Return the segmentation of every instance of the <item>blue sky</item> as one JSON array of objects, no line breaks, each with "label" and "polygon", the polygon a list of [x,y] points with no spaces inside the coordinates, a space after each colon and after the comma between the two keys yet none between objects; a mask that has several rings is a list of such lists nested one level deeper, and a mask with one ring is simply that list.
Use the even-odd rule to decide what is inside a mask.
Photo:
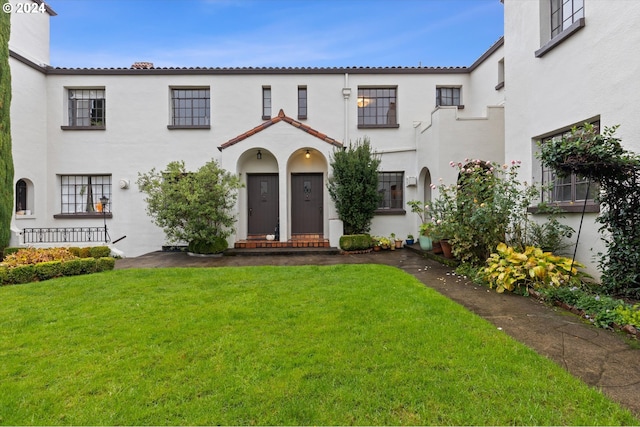
[{"label": "blue sky", "polygon": [[51,19],[51,65],[61,67],[128,67],[135,61],[150,61],[157,67],[319,67],[370,66],[469,66],[503,34],[503,6],[499,0],[47,0],[48,4],[59,14]]}]

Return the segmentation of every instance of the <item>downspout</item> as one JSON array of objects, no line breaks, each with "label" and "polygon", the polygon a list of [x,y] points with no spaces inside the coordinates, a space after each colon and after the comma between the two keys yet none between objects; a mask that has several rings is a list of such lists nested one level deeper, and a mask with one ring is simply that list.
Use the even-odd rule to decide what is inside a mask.
[{"label": "downspout", "polygon": [[343,144],[346,146],[349,142],[349,101],[351,92],[351,88],[349,86],[349,77],[348,73],[345,73],[344,78],[344,86],[342,92],[344,100],[344,129]]}]

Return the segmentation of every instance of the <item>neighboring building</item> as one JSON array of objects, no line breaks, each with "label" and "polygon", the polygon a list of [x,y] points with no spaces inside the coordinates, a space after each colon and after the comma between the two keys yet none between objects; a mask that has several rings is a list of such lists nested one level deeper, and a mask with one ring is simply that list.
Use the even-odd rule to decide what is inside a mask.
[{"label": "neighboring building", "polygon": [[[633,27],[633,23],[640,22],[640,2],[620,0],[537,0],[533,1],[505,0],[504,66],[506,102],[505,109],[505,158],[523,160],[522,179],[549,180],[551,173],[544,173],[535,155],[537,142],[562,133],[574,126],[589,122],[598,122],[601,129],[620,124],[617,134],[626,149],[640,153],[640,130],[639,109],[635,104],[635,98],[640,92],[640,56],[637,52],[640,44],[640,32]],[[606,252],[595,219],[600,208],[593,202],[594,186],[590,186],[585,217],[577,253],[577,260],[590,264],[590,272],[596,274],[597,252]],[[587,184],[575,176],[556,183],[553,191],[546,195],[546,200],[556,202],[566,210],[565,220],[578,231]]]},{"label": "neighboring building", "polygon": [[[129,257],[160,249],[166,243],[163,232],[153,225],[145,210],[144,195],[136,189],[137,173],[163,168],[172,160],[184,160],[191,170],[214,158],[227,170],[239,174],[246,187],[240,191],[237,206],[237,228],[229,244],[272,233],[278,223],[282,244],[299,235],[321,237],[335,247],[343,230],[326,188],[332,152],[366,135],[381,158],[380,189],[385,197],[373,222],[372,234],[405,236],[418,230],[418,217],[407,210],[407,200],[432,198],[430,183],[454,183],[458,172],[448,164],[474,158],[500,162],[522,160],[522,180],[550,180],[535,158],[535,144],[585,121],[598,122],[601,127],[622,124],[618,134],[627,148],[640,153],[640,126],[632,97],[640,91],[640,57],[633,52],[640,43],[640,31],[624,30],[623,23],[640,21],[640,2],[580,0],[504,0],[506,34],[469,67],[234,68],[155,68],[149,63],[135,63],[131,68],[73,69],[49,67],[49,18],[56,13],[25,16],[12,15],[11,59],[13,82],[12,123],[16,189],[16,209],[13,244],[24,244],[25,236],[18,233],[26,228],[102,227],[105,216],[111,238],[128,237],[114,245]],[[575,177],[557,184],[545,197],[567,208],[567,220],[577,230],[585,184]],[[589,202],[577,258],[588,264],[603,249],[594,219],[599,206]],[[105,213],[100,212],[99,199],[103,195],[109,199]]]}]

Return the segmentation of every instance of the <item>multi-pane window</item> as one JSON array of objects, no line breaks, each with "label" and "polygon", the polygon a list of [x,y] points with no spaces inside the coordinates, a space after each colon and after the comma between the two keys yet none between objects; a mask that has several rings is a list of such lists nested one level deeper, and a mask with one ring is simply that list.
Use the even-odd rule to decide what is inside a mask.
[{"label": "multi-pane window", "polygon": [[357,101],[358,109],[358,127],[398,127],[396,104],[397,100],[397,88],[393,87],[374,87],[372,88],[358,88],[358,97]]},{"label": "multi-pane window", "polygon": [[550,0],[551,24],[551,38],[556,36],[569,27],[575,22],[584,16],[584,0]]},{"label": "multi-pane window", "polygon": [[106,106],[104,89],[68,89],[68,112],[69,126],[76,127],[104,127],[106,123],[105,120]]},{"label": "multi-pane window", "polygon": [[298,86],[298,119],[307,119],[307,86]]},{"label": "multi-pane window", "polygon": [[110,199],[105,207],[105,212],[111,212],[112,179],[111,175],[61,175],[61,214],[81,214],[102,213],[102,206],[100,200],[103,197]]},{"label": "multi-pane window", "polygon": [[272,109],[271,86],[264,86],[262,89],[262,118],[266,120],[271,118]]},{"label": "multi-pane window", "polygon": [[382,195],[377,209],[403,209],[404,205],[403,198],[403,188],[404,172],[380,172],[378,175],[378,192]]},{"label": "multi-pane window", "polygon": [[[542,196],[543,202],[560,203],[570,203],[580,201],[593,201],[599,192],[599,187],[596,182],[589,183],[586,178],[575,174],[565,177],[558,177],[554,170],[543,166],[542,169],[542,178],[544,189]],[[543,138],[542,143],[558,140],[571,134],[570,130],[562,132]],[[599,122],[594,122],[593,125],[597,131],[599,128]]]},{"label": "multi-pane window", "polygon": [[206,88],[174,88],[172,91],[172,126],[183,126],[187,127],[194,126],[210,126],[210,89]]},{"label": "multi-pane window", "polygon": [[460,87],[436,87],[436,106],[461,106]]}]

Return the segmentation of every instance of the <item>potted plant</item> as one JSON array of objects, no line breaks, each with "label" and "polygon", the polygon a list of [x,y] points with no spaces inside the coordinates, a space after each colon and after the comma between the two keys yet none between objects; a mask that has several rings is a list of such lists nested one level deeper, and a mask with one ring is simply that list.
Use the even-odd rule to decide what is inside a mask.
[{"label": "potted plant", "polygon": [[380,245],[382,249],[389,249],[390,245],[390,241],[388,238],[384,237],[380,237],[378,240]]},{"label": "potted plant", "polygon": [[414,243],[414,236],[412,234],[408,234],[406,240],[406,244],[409,245],[413,245]]},{"label": "potted plant", "polygon": [[395,233],[391,233],[391,240],[395,246],[396,249],[398,249],[402,248],[402,240],[396,237]]},{"label": "potted plant", "polygon": [[381,249],[380,238],[376,236],[371,236],[373,248],[374,251],[380,251]]},{"label": "potted plant", "polygon": [[433,241],[432,237],[435,227],[433,223],[430,222],[426,222],[422,224],[421,223],[420,228],[419,242],[421,250],[432,250]]}]

